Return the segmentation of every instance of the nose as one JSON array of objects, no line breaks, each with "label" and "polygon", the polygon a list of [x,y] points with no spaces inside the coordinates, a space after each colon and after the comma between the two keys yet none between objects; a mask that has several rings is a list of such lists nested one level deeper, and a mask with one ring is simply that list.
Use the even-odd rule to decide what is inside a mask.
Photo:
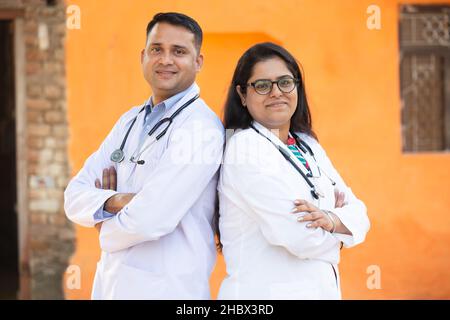
[{"label": "nose", "polygon": [[168,52],[166,52],[162,54],[160,59],[160,63],[164,65],[168,65],[173,64],[173,60],[171,54]]},{"label": "nose", "polygon": [[283,95],[283,93],[279,88],[277,84],[278,83],[273,83],[272,88],[269,94],[270,97],[278,97],[282,95]]}]

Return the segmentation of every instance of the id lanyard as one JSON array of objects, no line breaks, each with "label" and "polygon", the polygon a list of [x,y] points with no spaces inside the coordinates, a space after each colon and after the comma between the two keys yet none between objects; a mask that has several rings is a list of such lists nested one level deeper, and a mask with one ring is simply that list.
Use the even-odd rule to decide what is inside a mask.
[{"label": "id lanyard", "polygon": [[[292,158],[289,152],[282,147],[276,144],[268,137],[263,134],[251,124],[251,128],[257,132],[260,135],[268,140],[283,156],[294,168],[301,175],[308,185],[313,198],[319,200],[319,196],[323,198],[325,196],[321,190],[315,185],[313,183],[309,178],[313,175],[305,174],[297,164]],[[302,143],[300,144],[302,151],[306,151],[303,148],[307,149],[313,157],[315,159],[311,149],[305,142],[301,141]],[[328,177],[333,185],[337,184],[333,180]],[[299,141],[298,136],[295,135],[297,143]],[[321,171],[318,166],[319,174]]]}]

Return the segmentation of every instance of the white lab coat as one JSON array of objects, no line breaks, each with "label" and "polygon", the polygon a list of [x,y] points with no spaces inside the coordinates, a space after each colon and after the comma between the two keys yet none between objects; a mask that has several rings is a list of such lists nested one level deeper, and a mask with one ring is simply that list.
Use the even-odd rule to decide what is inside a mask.
[{"label": "white lab coat", "polygon": [[[227,274],[220,288],[219,299],[341,299],[338,265],[341,240],[347,248],[363,242],[370,226],[364,203],[355,196],[336,171],[319,143],[311,137],[301,134],[301,138],[309,144],[322,171],[321,177],[316,180],[325,195],[319,203],[312,196],[305,180],[269,141],[250,128],[234,134],[227,143],[218,187],[220,207],[220,229]],[[352,236],[326,232],[322,228],[312,229],[306,228],[307,222],[297,222],[298,214],[291,214],[294,199],[303,199],[323,209],[327,209],[335,213],[352,233]],[[336,183],[336,187],[345,194],[346,206],[335,209],[334,187],[324,173],[328,174]],[[273,133],[255,121],[254,126],[278,145],[289,150]],[[313,158],[307,154],[305,158],[309,163],[315,176],[318,176],[318,168]],[[306,170],[300,162],[295,158],[299,167]]]},{"label": "white lab coat", "polygon": [[[65,192],[65,210],[69,220],[89,228],[95,226],[94,213],[102,208],[105,201],[116,193],[138,193],[117,215],[103,223],[99,237],[102,254],[98,263],[92,293],[92,299],[210,299],[209,279],[216,257],[214,234],[212,224],[215,205],[217,200],[216,191],[219,168],[223,153],[224,131],[220,120],[201,99],[197,99],[177,116],[167,133],[156,143],[152,143],[154,136],[147,138],[142,148],[151,145],[140,157],[145,160],[145,165],[137,165],[128,161],[136,149],[143,126],[144,111],[140,113],[125,145],[125,159],[119,164],[114,164],[110,159],[111,153],[119,147],[132,120],[142,107],[136,107],[125,113],[115,125],[98,150],[89,157],[80,171],[70,182]],[[96,189],[94,183],[96,178],[101,179],[103,169],[113,165],[117,168],[117,191]],[[181,100],[166,112],[166,118],[187,101],[200,92],[196,83]]]}]

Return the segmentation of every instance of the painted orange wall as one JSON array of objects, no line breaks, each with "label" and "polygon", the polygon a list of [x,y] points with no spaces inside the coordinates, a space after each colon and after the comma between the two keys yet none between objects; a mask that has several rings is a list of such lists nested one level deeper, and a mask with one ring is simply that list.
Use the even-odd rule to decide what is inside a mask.
[{"label": "painted orange wall", "polygon": [[[401,154],[398,29],[398,8],[400,1],[390,0],[366,1],[343,0],[339,1],[312,0],[248,1],[152,1],[70,0],[67,4],[77,4],[81,10],[81,30],[68,30],[67,45],[68,116],[70,135],[69,151],[73,174],[78,171],[87,157],[96,149],[120,115],[132,106],[143,102],[151,93],[140,72],[139,53],[145,43],[145,26],[154,13],[162,11],[180,11],[192,16],[200,23],[205,33],[204,47],[205,65],[198,79],[203,98],[217,114],[221,115],[225,93],[238,57],[253,43],[269,40],[282,44],[296,56],[303,66],[309,100],[311,104],[315,130],[333,162],[353,190],[368,206],[372,227],[364,244],[342,252],[341,272],[344,299],[387,299],[450,298],[450,168],[450,153]],[[67,299],[88,299],[99,252],[96,230],[77,227],[77,249],[70,263],[81,266],[81,289],[66,289]],[[381,9],[381,30],[366,29],[367,7],[376,3]],[[210,282],[214,298],[225,272],[223,260],[220,256]],[[381,289],[369,289],[367,268],[377,265],[381,272]],[[401,1],[401,3],[450,3],[450,1],[432,1]]]}]

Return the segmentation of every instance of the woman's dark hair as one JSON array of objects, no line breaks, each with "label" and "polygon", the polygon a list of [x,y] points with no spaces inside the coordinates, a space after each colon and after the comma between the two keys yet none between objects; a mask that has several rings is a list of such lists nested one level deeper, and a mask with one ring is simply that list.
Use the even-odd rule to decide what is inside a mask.
[{"label": "woman's dark hair", "polygon": [[192,18],[186,15],[180,13],[170,12],[165,13],[157,13],[148,24],[146,30],[146,36],[148,39],[148,35],[156,24],[164,22],[175,26],[179,26],[183,27],[189,31],[194,34],[194,40],[197,51],[199,53],[201,48],[203,37],[203,33],[201,28],[197,22]]},{"label": "woman's dark hair", "polygon": [[247,83],[252,74],[254,66],[259,62],[267,60],[276,57],[280,58],[285,62],[288,69],[299,82],[297,87],[298,99],[296,109],[291,119],[290,127],[290,131],[305,133],[317,139],[317,137],[312,129],[312,121],[306,95],[303,77],[298,64],[293,56],[285,49],[280,46],[270,42],[266,42],[257,44],[248,49],[239,60],[230,85],[224,108],[224,125],[226,129],[244,129],[248,128],[253,120],[247,108],[243,107],[241,100],[236,90],[236,86],[240,85],[242,93],[245,94],[247,89]]},{"label": "woman's dark hair", "polygon": [[[297,87],[298,99],[296,109],[291,119],[290,128],[290,132],[301,132],[318,139],[312,128],[312,121],[305,90],[304,79],[297,62],[293,56],[285,49],[280,46],[270,42],[255,44],[245,52],[239,60],[230,85],[224,108],[224,127],[227,129],[248,129],[253,119],[249,112],[242,104],[242,103],[235,86],[239,85],[243,94],[246,94],[248,80],[252,75],[254,66],[259,62],[268,60],[275,57],[281,58],[285,63],[288,69],[299,82]],[[218,227],[219,214],[216,212],[215,219],[215,223],[218,241],[217,246],[220,253],[222,247],[220,240],[220,231]]]}]

